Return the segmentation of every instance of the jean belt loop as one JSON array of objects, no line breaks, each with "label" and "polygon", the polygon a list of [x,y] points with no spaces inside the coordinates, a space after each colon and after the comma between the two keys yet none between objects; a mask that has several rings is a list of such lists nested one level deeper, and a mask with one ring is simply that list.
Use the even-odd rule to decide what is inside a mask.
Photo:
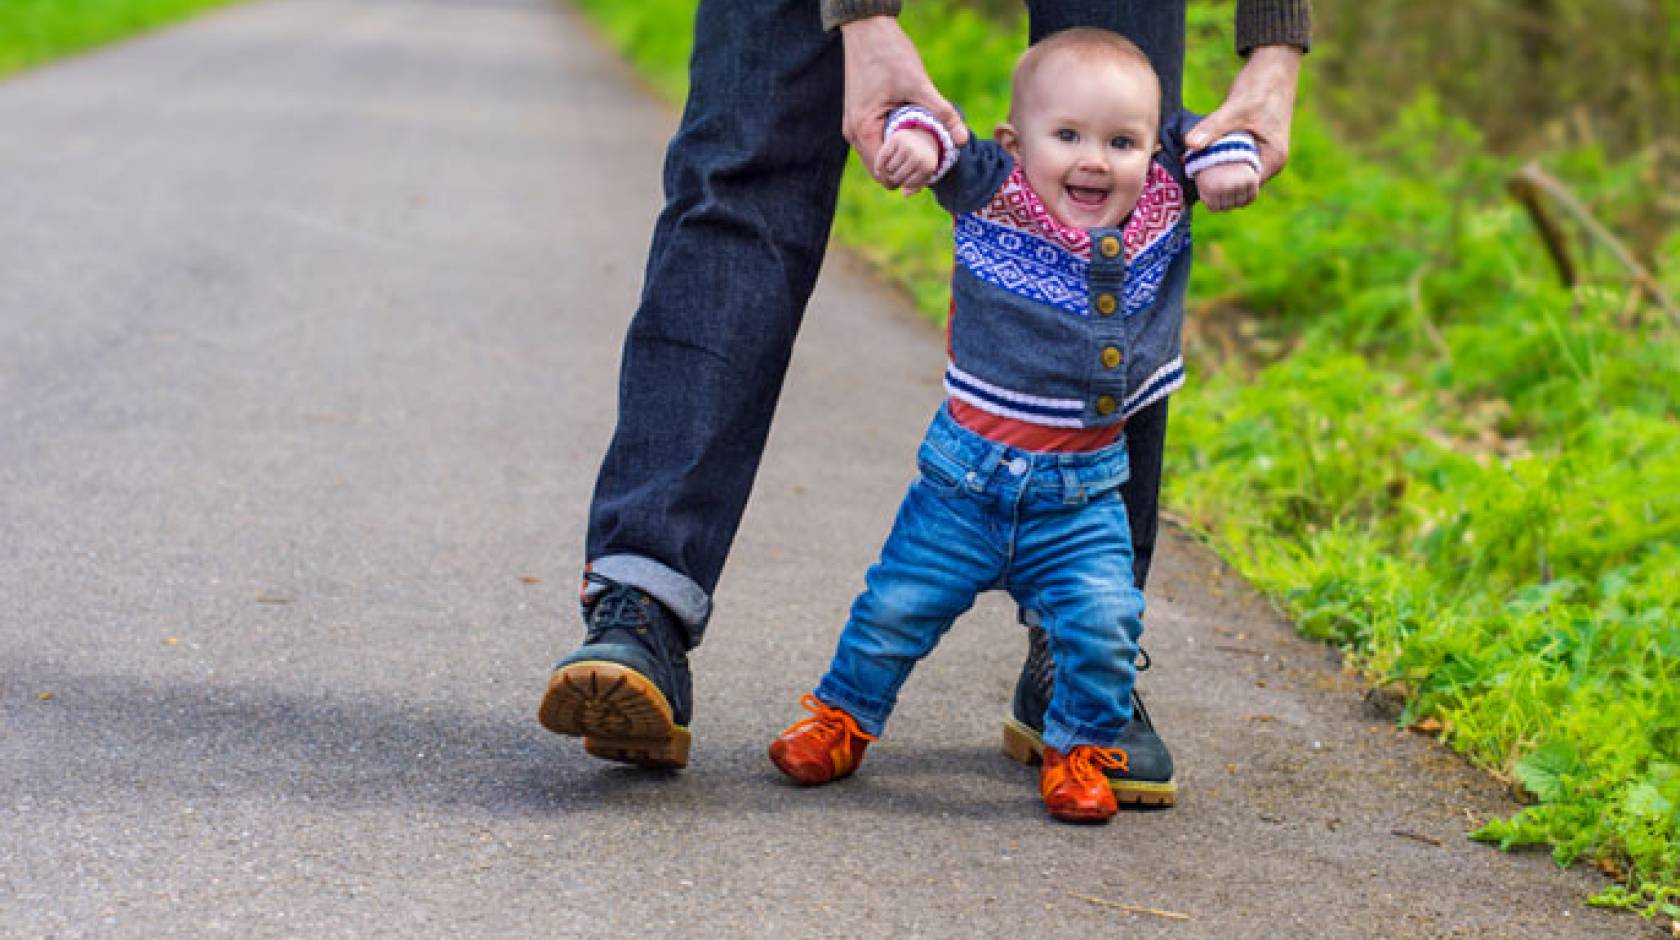
[{"label": "jean belt loop", "polygon": [[988,443],[982,457],[968,474],[967,481],[974,492],[982,492],[988,485],[1001,464],[1006,448],[1000,444]]},{"label": "jean belt loop", "polygon": [[1068,505],[1081,505],[1087,501],[1086,490],[1080,475],[1078,468],[1064,463],[1059,468],[1062,476],[1063,496],[1064,503]]}]

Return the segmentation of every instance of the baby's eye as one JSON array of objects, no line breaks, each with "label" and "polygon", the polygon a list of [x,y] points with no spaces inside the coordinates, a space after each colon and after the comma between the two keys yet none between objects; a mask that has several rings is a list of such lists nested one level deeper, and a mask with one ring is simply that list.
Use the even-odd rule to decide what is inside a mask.
[{"label": "baby's eye", "polygon": [[1078,133],[1072,129],[1068,128],[1060,128],[1055,131],[1056,140],[1066,143],[1073,143],[1078,141]]},{"label": "baby's eye", "polygon": [[1113,138],[1110,143],[1115,149],[1124,150],[1134,149],[1137,146],[1135,140],[1129,136],[1121,135]]}]

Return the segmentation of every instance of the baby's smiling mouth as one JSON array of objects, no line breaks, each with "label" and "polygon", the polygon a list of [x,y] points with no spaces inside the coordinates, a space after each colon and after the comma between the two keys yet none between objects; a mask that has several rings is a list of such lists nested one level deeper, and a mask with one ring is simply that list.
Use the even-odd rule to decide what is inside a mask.
[{"label": "baby's smiling mouth", "polygon": [[1107,189],[1102,188],[1067,185],[1065,189],[1070,200],[1074,203],[1083,207],[1092,208],[1100,207],[1105,201],[1109,193]]}]

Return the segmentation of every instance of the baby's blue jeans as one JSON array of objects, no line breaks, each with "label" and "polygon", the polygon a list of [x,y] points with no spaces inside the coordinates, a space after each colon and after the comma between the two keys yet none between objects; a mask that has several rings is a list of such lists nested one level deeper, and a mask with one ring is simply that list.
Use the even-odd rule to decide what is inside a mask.
[{"label": "baby's blue jeans", "polygon": [[856,599],[829,669],[814,692],[819,700],[850,713],[866,733],[880,734],[909,672],[984,589],[1005,589],[1020,606],[1040,612],[1056,665],[1054,693],[1045,717],[1044,743],[1065,752],[1078,745],[1114,746],[1128,719],[1144,600],[1133,582],[1130,528],[1119,488],[1130,472],[1124,441],[1090,453],[1046,453],[1022,451],[990,441],[960,426],[942,405],[917,453],[920,475],[905,496],[879,561],[866,574],[867,589]]}]

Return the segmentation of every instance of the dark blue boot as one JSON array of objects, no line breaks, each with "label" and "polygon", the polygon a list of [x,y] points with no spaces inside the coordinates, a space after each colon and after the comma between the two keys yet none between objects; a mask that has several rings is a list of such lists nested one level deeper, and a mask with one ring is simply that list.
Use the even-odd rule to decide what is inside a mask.
[{"label": "dark blue boot", "polygon": [[[1108,768],[1104,771],[1118,803],[1122,806],[1170,807],[1176,803],[1177,787],[1170,752],[1155,730],[1138,693],[1133,690],[1133,717],[1123,731],[1118,745],[1127,755],[1126,768]],[[1024,764],[1035,764],[1041,760],[1044,748],[1042,737],[1043,720],[1054,686],[1054,665],[1044,632],[1036,627],[1028,627],[1029,650],[1014,692],[1012,714],[1004,723],[1003,749],[1006,755]],[[1148,657],[1140,655],[1139,671],[1148,668]]]},{"label": "dark blue boot", "polygon": [[687,727],[692,713],[692,683],[683,631],[673,615],[645,592],[589,573],[585,579],[606,588],[585,607],[587,633],[582,645],[557,665],[538,710],[538,720],[546,728],[557,733],[584,737],[585,750],[594,757],[657,768],[681,768],[687,765],[690,736]]}]

